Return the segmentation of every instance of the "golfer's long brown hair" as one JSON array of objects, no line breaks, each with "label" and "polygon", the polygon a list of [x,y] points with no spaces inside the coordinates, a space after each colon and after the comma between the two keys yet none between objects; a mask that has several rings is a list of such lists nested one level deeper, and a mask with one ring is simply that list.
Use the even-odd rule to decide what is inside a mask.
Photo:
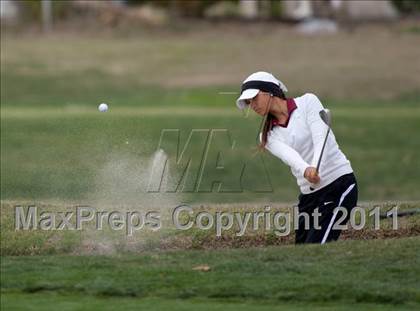
[{"label": "golfer's long brown hair", "polygon": [[[258,148],[260,151],[264,151],[267,143],[267,137],[269,132],[272,128],[272,122],[275,117],[270,113],[268,113],[265,117],[264,121],[263,122],[261,133],[261,141],[258,146]],[[286,98],[283,92],[281,90],[281,92],[278,97],[279,97],[284,100],[286,100]],[[270,106],[271,104],[272,96],[271,98],[270,96]]]}]

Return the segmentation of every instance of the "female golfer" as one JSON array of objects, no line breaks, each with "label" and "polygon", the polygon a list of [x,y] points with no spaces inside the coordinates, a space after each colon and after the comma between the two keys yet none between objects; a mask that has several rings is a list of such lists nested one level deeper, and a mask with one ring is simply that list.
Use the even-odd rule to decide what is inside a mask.
[{"label": "female golfer", "polygon": [[[313,94],[308,93],[296,98],[285,98],[287,89],[283,83],[267,72],[257,72],[250,75],[242,84],[241,94],[236,103],[239,109],[249,107],[264,118],[260,136],[260,147],[268,150],[275,156],[279,158],[290,167],[300,189],[298,208],[299,216],[297,221],[298,227],[295,226],[296,243],[324,243],[330,241],[337,240],[341,232],[339,225],[345,225],[349,218],[351,209],[357,205],[358,192],[356,179],[349,161],[339,148],[332,130],[327,139],[319,170],[316,169],[328,128],[319,114],[324,108],[318,98]],[[334,210],[340,206],[344,211]]]}]

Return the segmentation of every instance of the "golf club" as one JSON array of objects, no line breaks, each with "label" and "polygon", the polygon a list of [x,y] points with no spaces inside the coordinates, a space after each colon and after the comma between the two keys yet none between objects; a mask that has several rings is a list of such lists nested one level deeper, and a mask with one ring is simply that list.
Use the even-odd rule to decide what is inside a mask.
[{"label": "golf club", "polygon": [[[324,123],[328,126],[328,128],[324,141],[319,158],[317,164],[316,168],[317,174],[319,171],[319,169],[322,158],[326,144],[331,127],[331,113],[329,109],[325,109],[319,112],[320,117]],[[313,187],[310,187],[311,192],[312,191],[316,188]]]}]

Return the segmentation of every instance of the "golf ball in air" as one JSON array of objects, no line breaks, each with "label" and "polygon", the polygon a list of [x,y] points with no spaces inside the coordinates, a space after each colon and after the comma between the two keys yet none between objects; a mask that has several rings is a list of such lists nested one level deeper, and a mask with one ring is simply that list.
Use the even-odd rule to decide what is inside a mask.
[{"label": "golf ball in air", "polygon": [[98,110],[101,112],[106,112],[108,109],[108,105],[106,103],[102,103],[98,106]]}]

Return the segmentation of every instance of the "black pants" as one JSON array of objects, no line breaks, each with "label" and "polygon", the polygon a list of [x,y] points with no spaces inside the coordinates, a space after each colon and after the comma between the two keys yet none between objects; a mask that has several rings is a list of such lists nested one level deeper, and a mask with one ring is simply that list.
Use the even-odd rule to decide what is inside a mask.
[{"label": "black pants", "polygon": [[[358,195],[358,191],[356,179],[353,173],[349,173],[340,177],[327,186],[315,192],[308,194],[299,194],[298,212],[308,214],[308,218],[301,215],[294,221],[298,221],[298,228],[295,232],[296,236],[296,244],[305,243],[323,243],[338,240],[341,230],[333,228],[335,223],[342,218],[343,212],[334,213],[334,209],[339,206],[344,207],[347,211],[347,216],[339,223],[342,225],[346,224],[350,217],[351,210],[357,205]],[[317,207],[319,215],[318,220],[319,229],[315,228],[315,222],[313,212]]]}]

